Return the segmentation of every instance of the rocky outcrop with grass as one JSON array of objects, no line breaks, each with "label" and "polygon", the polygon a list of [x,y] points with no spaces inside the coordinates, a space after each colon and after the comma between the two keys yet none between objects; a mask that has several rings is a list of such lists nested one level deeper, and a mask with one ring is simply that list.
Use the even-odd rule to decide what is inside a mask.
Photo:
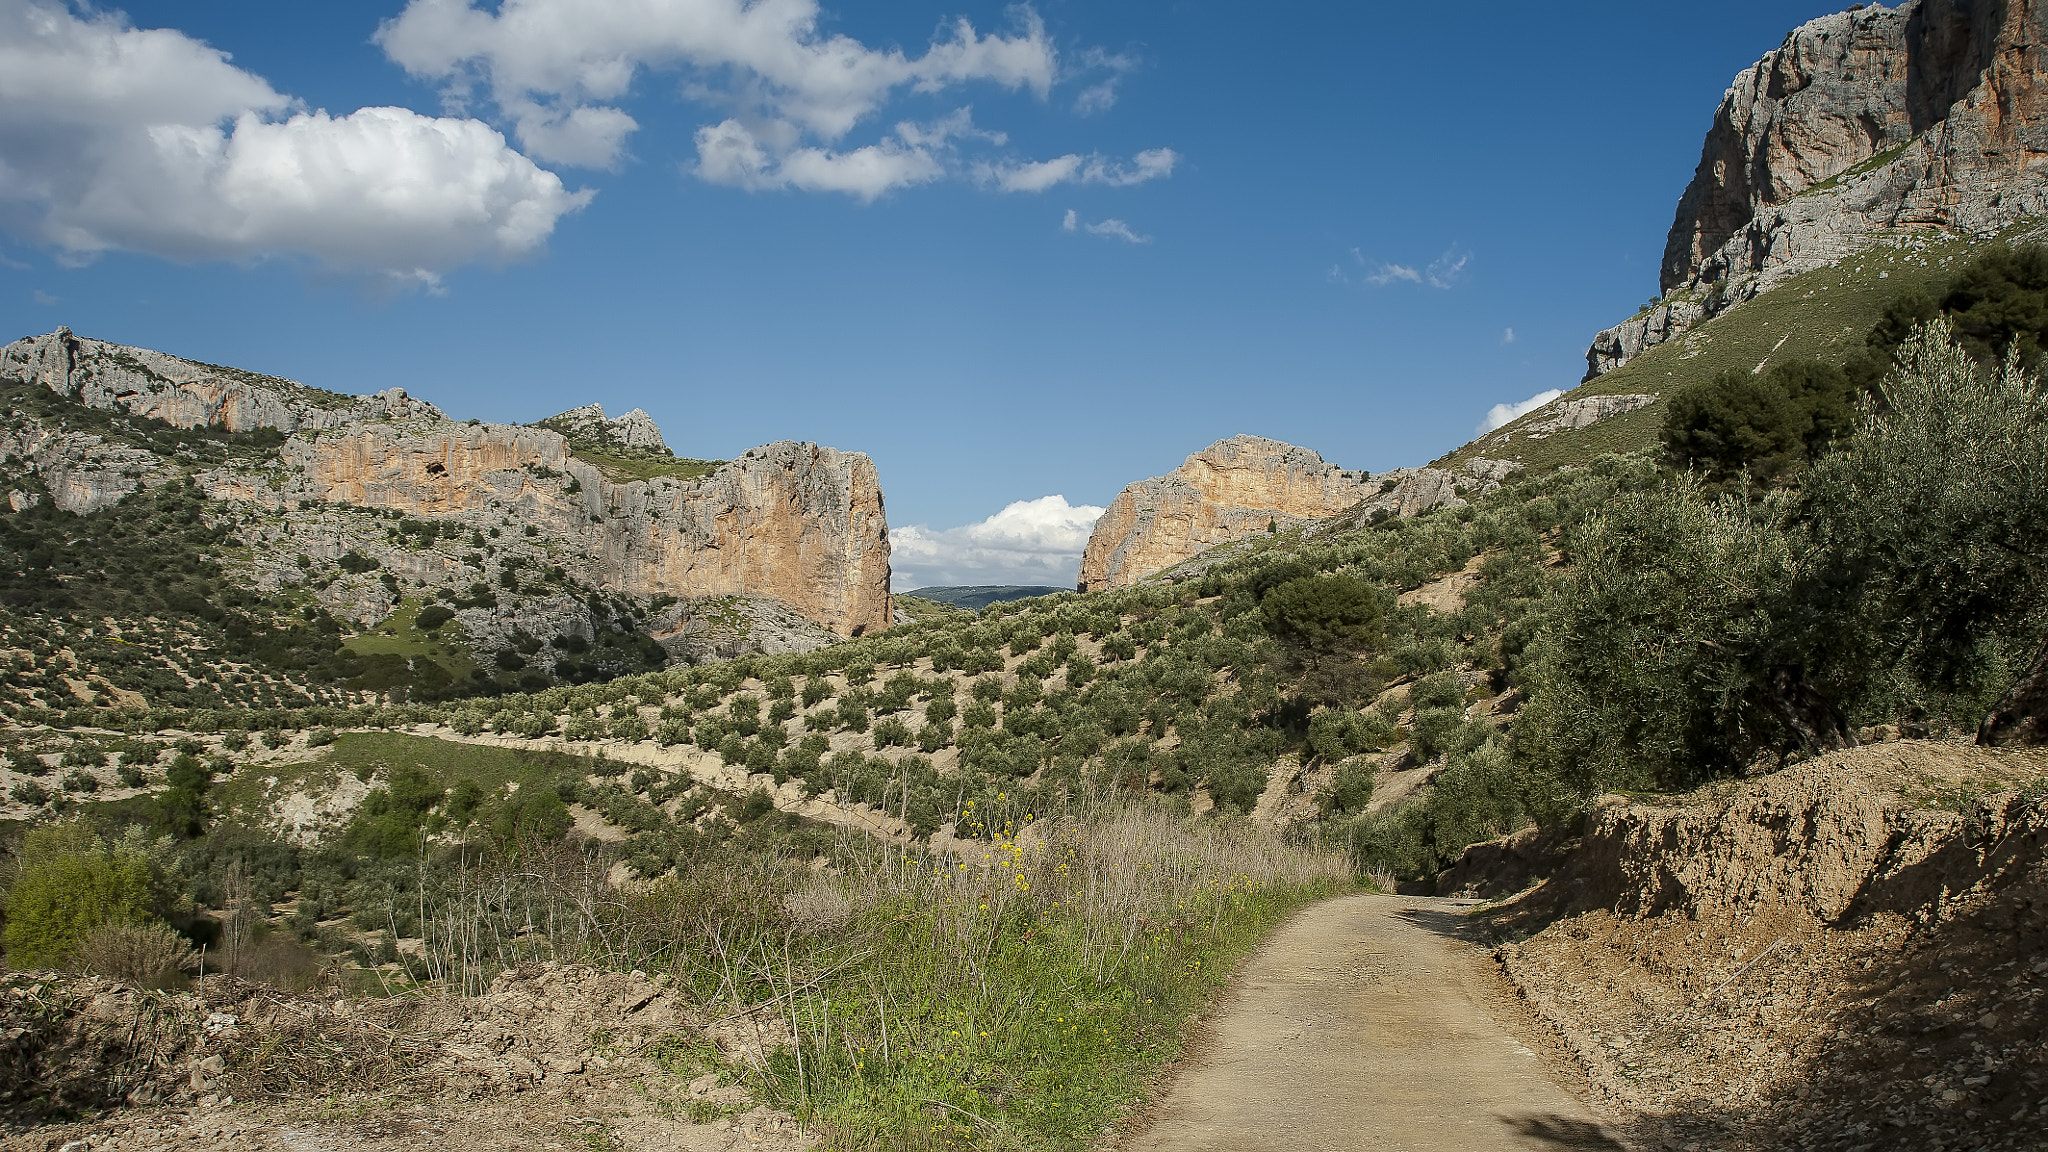
[{"label": "rocky outcrop with grass", "polygon": [[1481,472],[1456,474],[1435,469],[1405,469],[1376,476],[1331,465],[1312,450],[1261,437],[1240,435],[1217,442],[1192,455],[1175,472],[1127,485],[1096,523],[1081,562],[1077,587],[1081,592],[1126,587],[1219,545],[1257,534],[1292,528],[1351,509],[1405,516],[1442,505],[1463,503],[1466,495],[1492,489],[1496,477]]},{"label": "rocky outcrop with grass", "polygon": [[669,450],[654,419],[642,409],[635,408],[619,417],[607,417],[601,404],[594,403],[564,412],[539,422],[540,426],[558,431],[573,442],[579,440],[614,449],[635,452],[643,451],[667,455]]},{"label": "rocky outcrop with grass", "polygon": [[2048,10],[2037,4],[1984,0],[1912,1],[1895,8],[1868,6],[1815,19],[1793,30],[1781,45],[1737,76],[1716,110],[1695,175],[1680,200],[1659,273],[1661,299],[1627,322],[1598,334],[1588,352],[1588,380],[1611,370],[1646,349],[1799,273],[1836,262],[1882,235],[1918,231],[1985,235],[2048,210],[2048,182],[2034,162],[2048,126],[2048,84],[2043,83]]},{"label": "rocky outcrop with grass", "polygon": [[156,419],[180,428],[216,428],[235,433],[271,428],[286,432],[337,427],[384,419],[444,418],[439,409],[394,387],[370,396],[352,396],[312,388],[287,379],[193,361],[151,350],[77,336],[66,326],[46,335],[24,338],[0,348],[0,377],[19,379],[89,407]]}]

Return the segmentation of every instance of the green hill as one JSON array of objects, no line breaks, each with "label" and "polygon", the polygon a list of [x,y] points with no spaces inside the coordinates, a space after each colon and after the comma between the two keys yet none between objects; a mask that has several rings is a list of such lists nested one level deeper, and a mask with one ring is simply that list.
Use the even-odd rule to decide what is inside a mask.
[{"label": "green hill", "polygon": [[[1975,251],[1995,242],[2015,242],[2041,231],[2037,220],[1988,238],[1935,234],[1897,235],[1839,264],[1800,275],[1567,392],[1565,396],[1463,446],[1434,462],[1442,468],[1478,457],[1511,460],[1537,472],[1588,462],[1606,452],[1631,452],[1654,444],[1665,409],[1661,399],[1687,384],[1729,369],[1755,370],[1792,359],[1843,360],[1863,348],[1865,337],[1888,303],[1908,291],[1930,291],[1947,282]],[[1658,396],[1660,401],[1580,429],[1531,434],[1560,403],[1589,397],[1632,394]]]}]

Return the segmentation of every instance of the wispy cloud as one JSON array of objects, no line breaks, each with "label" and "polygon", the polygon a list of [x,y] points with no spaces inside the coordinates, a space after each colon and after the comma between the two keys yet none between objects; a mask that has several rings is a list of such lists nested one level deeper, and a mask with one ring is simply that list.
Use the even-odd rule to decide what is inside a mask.
[{"label": "wispy cloud", "polygon": [[1555,400],[1564,394],[1560,389],[1549,389],[1517,403],[1501,403],[1493,405],[1475,431],[1476,435],[1485,435]]},{"label": "wispy cloud", "polygon": [[1086,230],[1094,235],[1117,239],[1134,244],[1147,244],[1152,238],[1135,233],[1123,220],[1111,218],[1086,226]]},{"label": "wispy cloud", "polygon": [[31,292],[32,301],[38,306],[53,306],[60,303],[60,298],[55,295],[40,289],[36,289]]},{"label": "wispy cloud", "polygon": [[1503,332],[1501,343],[1505,345],[1511,345],[1516,342],[1515,330],[1511,327],[1506,327]]},{"label": "wispy cloud", "polygon": [[1105,509],[1089,505],[1070,506],[1063,495],[1053,495],[1012,503],[981,522],[937,531],[922,524],[891,528],[893,584],[899,589],[938,585],[972,585],[1005,584],[1071,586],[1077,577],[1080,557],[1094,524]]},{"label": "wispy cloud", "polygon": [[1093,223],[1083,223],[1074,209],[1068,209],[1062,218],[1061,229],[1068,232],[1084,231],[1092,235],[1119,240],[1133,244],[1146,244],[1151,242],[1151,237],[1138,234],[1124,220],[1109,218]]},{"label": "wispy cloud", "polygon": [[984,163],[976,167],[976,178],[982,183],[1007,192],[1041,192],[1064,183],[1104,185],[1114,187],[1127,187],[1170,176],[1181,157],[1169,147],[1138,152],[1129,164],[1109,160],[1098,153],[1089,155],[1069,154],[1043,161]]},{"label": "wispy cloud", "polygon": [[1429,265],[1425,271],[1424,278],[1431,287],[1446,289],[1453,287],[1462,279],[1472,257],[1470,253],[1454,245]]},{"label": "wispy cloud", "polygon": [[1332,282],[1347,285],[1359,281],[1371,285],[1414,284],[1439,289],[1451,289],[1462,281],[1472,259],[1470,252],[1454,244],[1425,266],[1369,258],[1358,248],[1349,249],[1349,263],[1342,261],[1330,267],[1326,278]]},{"label": "wispy cloud", "polygon": [[1129,56],[1110,53],[1098,48],[1087,48],[1080,53],[1072,72],[1082,75],[1104,71],[1109,73],[1108,77],[1090,83],[1077,94],[1073,103],[1075,113],[1084,117],[1100,114],[1113,107],[1118,97],[1120,83],[1124,76],[1136,68],[1137,60]]},{"label": "wispy cloud", "polygon": [[[917,55],[822,30],[826,21],[817,0],[741,3],[734,0],[652,3],[635,0],[411,0],[372,37],[388,57],[416,78],[440,83],[449,103],[466,106],[490,98],[530,154],[553,162],[603,168],[617,164],[638,122],[620,107],[644,74],[682,70],[684,91],[732,108],[732,123],[743,123],[768,151],[772,166],[800,150],[859,155],[840,141],[903,92],[936,93],[980,83],[1048,99],[1062,68],[1052,39],[1035,11],[1019,6],[1011,31],[983,34],[964,18],[945,22]],[[862,191],[872,182],[832,178],[815,186],[791,180],[779,186]],[[723,171],[715,162],[700,169],[708,180]]]}]

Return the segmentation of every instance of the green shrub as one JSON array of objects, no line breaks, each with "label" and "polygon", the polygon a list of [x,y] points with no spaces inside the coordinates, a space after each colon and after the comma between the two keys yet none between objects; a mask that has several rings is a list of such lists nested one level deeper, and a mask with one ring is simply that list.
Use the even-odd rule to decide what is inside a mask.
[{"label": "green shrub", "polygon": [[1760,376],[1732,369],[1681,389],[1669,399],[1661,438],[1674,465],[1699,469],[1712,481],[1725,481],[1745,471],[1761,480],[1779,477],[1815,457],[1853,430],[1860,390],[1840,367],[1815,361],[1789,361]]},{"label": "green shrub", "polygon": [[901,719],[891,716],[876,722],[872,730],[872,739],[877,749],[893,746],[912,744],[912,735],[908,727]]},{"label": "green shrub", "polygon": [[1372,764],[1364,758],[1351,758],[1339,763],[1329,785],[1317,798],[1322,814],[1326,817],[1339,816],[1363,812],[1372,799],[1375,785],[1375,772]]},{"label": "green shrub", "polygon": [[154,875],[149,860],[141,853],[103,842],[80,820],[33,828],[24,836],[19,852],[17,878],[6,894],[5,940],[10,964],[17,968],[53,967],[63,962],[96,929],[105,924],[142,924],[153,912]]},{"label": "green shrub", "polygon": [[528,841],[554,842],[564,838],[573,821],[566,805],[554,789],[530,782],[501,801],[490,826],[493,837],[504,849],[515,850]]},{"label": "green shrub", "polygon": [[39,807],[50,802],[52,795],[51,791],[39,781],[32,779],[17,781],[8,795],[17,802],[32,807]]},{"label": "green shrub", "polygon": [[430,812],[444,800],[444,789],[419,768],[412,765],[402,765],[393,769],[385,786],[373,789],[366,795],[353,820],[346,838],[349,845],[359,851],[385,858],[409,855],[419,850],[422,833],[436,830],[442,821],[430,820]]},{"label": "green shrub", "polygon": [[1757,748],[1780,738],[1759,690],[1783,632],[1772,608],[1785,605],[1797,563],[1794,541],[1782,530],[1780,503],[1709,503],[1696,477],[1681,476],[1651,491],[1624,495],[1581,525],[1569,540],[1573,563],[1546,596],[1540,630],[1529,646],[1524,674],[1531,700],[1516,716],[1513,748],[1534,775],[1553,782],[1562,814],[1609,788],[1691,788],[1709,775],[1739,767]]},{"label": "green shrub", "polygon": [[[1812,526],[1813,576],[1801,585],[1802,653],[1855,709],[1885,720],[1923,709],[1971,727],[2041,646],[2048,603],[2048,502],[2041,497],[2048,466],[2048,390],[2014,358],[1990,370],[1975,363],[1944,320],[1935,320],[1908,340],[1883,388],[1884,406],[1846,448],[1818,464],[1805,489],[1801,520]],[[2036,250],[2027,267],[2048,260]]]},{"label": "green shrub", "polygon": [[1311,718],[1306,742],[1309,749],[1317,757],[1333,762],[1364,752],[1383,749],[1393,742],[1395,734],[1393,725],[1377,713],[1363,713],[1342,709],[1327,709],[1317,713]]}]

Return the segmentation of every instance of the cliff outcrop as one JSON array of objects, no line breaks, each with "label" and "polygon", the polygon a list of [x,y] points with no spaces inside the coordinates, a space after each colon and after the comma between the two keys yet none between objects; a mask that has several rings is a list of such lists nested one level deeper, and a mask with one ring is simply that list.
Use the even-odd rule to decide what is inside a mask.
[{"label": "cliff outcrop", "polygon": [[0,377],[23,380],[90,407],[161,420],[179,428],[212,427],[235,433],[272,429],[288,432],[325,429],[384,419],[446,418],[439,409],[394,387],[370,396],[350,396],[312,388],[290,380],[186,360],[160,352],[76,336],[66,326],[46,335],[24,338],[0,348]]},{"label": "cliff outcrop", "polygon": [[15,487],[9,494],[10,507],[16,511],[35,505],[46,494],[55,508],[83,515],[108,507],[138,488],[166,482],[178,472],[148,450],[108,442],[98,435],[50,428],[40,420],[16,418],[0,431],[0,459],[11,459],[26,471],[11,478],[27,487]]},{"label": "cliff outcrop", "polygon": [[1834,263],[1885,233],[1918,230],[1987,234],[2048,209],[2048,8],[2037,0],[1912,0],[1895,8],[1867,7],[1814,19],[1791,32],[1781,46],[1736,77],[1716,110],[1695,175],[1679,202],[1659,276],[1664,299],[1644,313],[1597,336],[1588,353],[1588,379],[1800,272]]},{"label": "cliff outcrop", "polygon": [[607,417],[602,405],[595,403],[564,412],[536,424],[560,432],[573,443],[583,442],[600,448],[666,456],[670,453],[657,424],[647,412],[637,407],[619,417]]},{"label": "cliff outcrop", "polygon": [[241,482],[239,495],[283,507],[305,499],[387,510],[488,528],[507,523],[535,531],[555,562],[592,587],[639,596],[704,597],[747,594],[773,597],[843,636],[889,626],[889,540],[878,474],[866,455],[786,441],[754,449],[700,479],[610,482],[598,469],[570,455],[565,437],[549,429],[430,421],[374,424],[289,439],[280,455],[296,474],[279,486]]},{"label": "cliff outcrop", "polygon": [[1381,510],[1404,516],[1443,504],[1463,503],[1461,492],[1491,490],[1498,477],[1450,473],[1430,468],[1402,470],[1378,476],[1339,468],[1308,449],[1261,437],[1241,435],[1217,442],[1189,457],[1175,472],[1127,485],[1096,523],[1081,561],[1077,589],[1090,591],[1128,586],[1211,548],[1273,528],[1286,528],[1355,508],[1369,514]]}]

